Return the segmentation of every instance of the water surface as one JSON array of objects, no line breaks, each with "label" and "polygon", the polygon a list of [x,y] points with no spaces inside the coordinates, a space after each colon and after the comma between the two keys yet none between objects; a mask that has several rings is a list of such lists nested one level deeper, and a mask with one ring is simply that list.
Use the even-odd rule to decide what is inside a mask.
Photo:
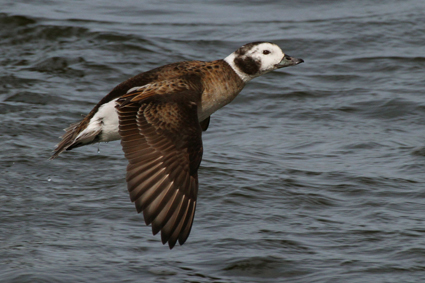
[{"label": "water surface", "polygon": [[[201,3],[194,1],[159,2],[155,1],[3,1],[0,16],[0,140],[2,145],[0,149],[0,282],[381,282],[425,282],[425,189],[424,185],[425,153],[424,43],[425,33],[424,3],[420,0],[396,1],[210,1]],[[305,59],[305,64],[275,72],[253,80],[232,103],[213,115],[209,129],[204,134],[204,155],[199,174],[200,184],[197,211],[191,234],[185,245],[168,250],[145,224],[129,200],[125,182],[126,162],[118,142],[84,147],[66,153],[53,161],[47,160],[64,127],[77,121],[117,84],[138,73],[161,65],[184,60],[213,60],[225,57],[243,44],[259,40],[274,41],[290,55]]]}]

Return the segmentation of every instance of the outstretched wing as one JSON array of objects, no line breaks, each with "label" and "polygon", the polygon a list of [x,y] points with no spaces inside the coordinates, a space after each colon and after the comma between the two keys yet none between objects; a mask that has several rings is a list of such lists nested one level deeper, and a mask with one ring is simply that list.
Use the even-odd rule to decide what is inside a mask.
[{"label": "outstretched wing", "polygon": [[203,149],[201,136],[202,132],[197,114],[197,108],[202,90],[199,85],[179,80],[166,81],[144,86],[126,95],[117,101],[117,108],[119,115],[119,132],[122,138],[122,147],[126,157],[129,161],[126,178],[131,201],[135,203],[138,212],[143,212],[144,218],[147,225],[152,224],[153,235],[161,231],[161,237],[163,244],[168,243],[171,250],[178,241],[182,245],[188,237],[193,223],[196,205],[198,186],[198,178],[197,171],[201,162]]}]

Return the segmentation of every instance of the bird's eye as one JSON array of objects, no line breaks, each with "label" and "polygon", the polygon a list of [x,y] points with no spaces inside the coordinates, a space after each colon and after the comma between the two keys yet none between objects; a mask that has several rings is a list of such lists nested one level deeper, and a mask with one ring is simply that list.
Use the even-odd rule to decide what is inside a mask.
[{"label": "bird's eye", "polygon": [[263,50],[263,54],[266,55],[272,53],[268,50]]}]

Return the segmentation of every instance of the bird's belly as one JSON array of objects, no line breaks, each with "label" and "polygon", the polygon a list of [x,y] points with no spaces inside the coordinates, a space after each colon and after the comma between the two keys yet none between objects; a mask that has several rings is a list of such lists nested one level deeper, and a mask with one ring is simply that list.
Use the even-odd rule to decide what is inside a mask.
[{"label": "bird's belly", "polygon": [[98,112],[93,118],[93,120],[99,120],[101,128],[101,132],[99,136],[99,141],[104,142],[110,141],[117,140],[121,139],[119,132],[119,120],[117,111],[115,107],[116,105],[116,99],[107,103],[100,108]]},{"label": "bird's belly", "polygon": [[79,135],[76,139],[80,139],[80,142],[84,144],[89,144],[95,142],[105,142],[122,139],[121,138],[118,131],[119,129],[119,121],[118,114],[115,107],[116,105],[116,99],[102,105],[98,110],[97,113],[93,116],[88,125]]}]

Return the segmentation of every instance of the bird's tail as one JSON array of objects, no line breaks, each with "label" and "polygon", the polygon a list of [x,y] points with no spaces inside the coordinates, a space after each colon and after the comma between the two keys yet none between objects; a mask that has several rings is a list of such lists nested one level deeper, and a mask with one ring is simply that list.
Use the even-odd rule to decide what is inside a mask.
[{"label": "bird's tail", "polygon": [[97,137],[101,131],[101,129],[94,131],[86,131],[87,123],[85,119],[77,123],[72,124],[67,128],[63,130],[65,130],[65,134],[59,138],[63,139],[57,144],[53,154],[50,158],[50,160],[55,158],[65,150],[70,150],[74,148],[93,143],[97,142]]}]

